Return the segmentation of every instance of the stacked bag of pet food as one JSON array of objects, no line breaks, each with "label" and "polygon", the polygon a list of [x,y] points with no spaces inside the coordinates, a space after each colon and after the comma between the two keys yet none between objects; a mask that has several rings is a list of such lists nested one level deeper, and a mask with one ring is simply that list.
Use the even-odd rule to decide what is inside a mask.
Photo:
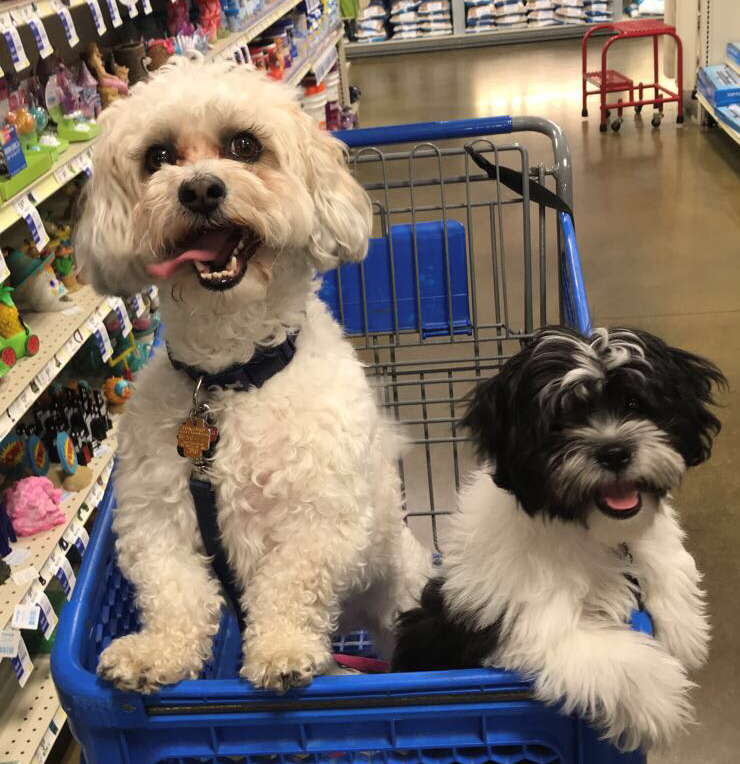
[{"label": "stacked bag of pet food", "polygon": [[527,25],[526,5],[524,0],[494,0],[494,9],[496,26],[501,29],[513,29],[523,27]]},{"label": "stacked bag of pet food", "polygon": [[711,107],[716,118],[736,132],[740,133],[740,42],[729,42],[726,49],[726,64],[703,66],[699,68],[697,80],[697,91]]},{"label": "stacked bag of pet food", "polygon": [[525,4],[526,8],[528,25],[531,27],[541,27],[557,25],[561,23],[555,16],[555,12],[556,6],[554,0],[526,0]]},{"label": "stacked bag of pet food", "polygon": [[419,6],[417,13],[419,30],[424,37],[432,37],[452,34],[453,29],[451,15],[450,0],[424,0]]},{"label": "stacked bag of pet food", "polygon": [[417,12],[421,4],[421,0],[394,0],[391,6],[390,22],[393,28],[393,37],[397,39],[412,39],[421,36],[419,25],[419,19]]},{"label": "stacked bag of pet food", "polygon": [[565,24],[583,24],[586,20],[584,9],[584,0],[555,0],[555,17],[558,22]]},{"label": "stacked bag of pet food", "polygon": [[495,10],[492,0],[465,0],[466,14],[466,33],[477,33],[495,30]]},{"label": "stacked bag of pet food", "polygon": [[356,37],[359,42],[378,42],[386,40],[388,36],[386,23],[388,18],[388,10],[385,4],[382,0],[372,0],[370,4],[359,12],[356,23]]},{"label": "stacked bag of pet food", "polygon": [[610,22],[613,18],[611,4],[611,0],[583,0],[583,8],[586,22],[597,24]]}]

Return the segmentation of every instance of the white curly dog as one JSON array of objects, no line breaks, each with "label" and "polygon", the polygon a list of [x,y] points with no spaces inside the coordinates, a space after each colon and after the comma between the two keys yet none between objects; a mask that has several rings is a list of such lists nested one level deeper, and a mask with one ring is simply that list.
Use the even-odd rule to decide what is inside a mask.
[{"label": "white curly dog", "polygon": [[[403,524],[397,461],[400,441],[378,411],[356,354],[316,295],[315,273],[365,257],[372,220],[369,198],[348,172],[340,143],[319,129],[299,107],[291,87],[273,82],[252,68],[178,60],[105,111],[76,240],[76,252],[99,292],[127,296],[158,278],[168,351],[175,360],[211,373],[248,361],[257,348],[275,346],[298,331],[294,360],[261,387],[246,391],[219,390],[207,396],[221,433],[208,474],[217,496],[217,522],[246,615],[242,676],[258,687],[280,691],[305,684],[331,667],[330,636],[338,627],[370,626],[388,648],[395,613],[413,604],[428,573],[428,556]],[[119,567],[135,586],[142,631],[114,640],[101,655],[97,673],[122,689],[152,692],[161,686],[197,676],[211,652],[224,596],[204,552],[189,487],[192,460],[177,453],[178,430],[192,407],[193,382],[160,351],[139,377],[120,426],[114,526]]]}]

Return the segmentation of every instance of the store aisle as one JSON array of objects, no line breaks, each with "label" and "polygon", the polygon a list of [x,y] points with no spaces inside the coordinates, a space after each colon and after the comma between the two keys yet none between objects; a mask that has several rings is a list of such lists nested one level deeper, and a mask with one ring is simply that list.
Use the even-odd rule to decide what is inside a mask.
[{"label": "store aisle", "polygon": [[[573,152],[575,208],[579,242],[595,325],[630,324],[658,333],[669,341],[712,358],[727,375],[732,390],[723,396],[722,429],[712,460],[689,475],[677,501],[689,534],[688,546],[705,574],[713,623],[712,658],[697,678],[701,686],[694,694],[699,724],[668,753],[650,756],[650,764],[736,764],[740,747],[740,652],[735,635],[740,628],[737,583],[740,579],[740,481],[736,458],[740,448],[740,257],[740,210],[736,204],[740,166],[740,148],[718,130],[707,133],[690,118],[684,126],[675,126],[675,107],[668,111],[662,128],[653,130],[648,109],[638,122],[627,112],[620,134],[599,134],[596,100],[591,100],[591,119],[580,118],[580,44],[576,40],[353,61],[350,80],[362,89],[361,121],[364,126],[434,119],[470,118],[495,114],[530,114],[548,117],[566,128]],[[615,51],[613,66],[638,77],[651,63],[649,47],[638,44]]]}]

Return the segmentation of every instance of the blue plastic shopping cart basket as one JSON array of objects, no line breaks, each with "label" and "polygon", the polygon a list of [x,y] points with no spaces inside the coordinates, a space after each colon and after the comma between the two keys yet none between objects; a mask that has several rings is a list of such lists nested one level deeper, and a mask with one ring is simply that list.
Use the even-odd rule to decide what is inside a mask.
[{"label": "blue plastic shopping cart basket", "polygon": [[[472,460],[466,440],[456,429],[463,398],[479,378],[489,375],[541,324],[562,321],[586,332],[591,328],[571,219],[530,201],[527,183],[517,195],[479,171],[463,148],[467,142],[497,165],[511,167],[548,186],[571,205],[571,168],[567,141],[559,127],[541,118],[501,118],[356,130],[338,135],[350,146],[353,169],[374,200],[375,229],[366,263],[346,266],[325,278],[321,293],[356,346],[378,388],[381,404],[405,426],[413,445],[401,464],[410,526],[431,547],[440,535],[460,477]],[[508,671],[478,670],[317,678],[309,687],[280,696],[252,689],[238,677],[240,638],[233,617],[225,613],[210,662],[198,680],[181,682],[152,696],[121,693],[95,677],[97,657],[111,639],[139,628],[132,590],[116,566],[112,530],[113,496],[109,485],[73,596],[62,616],[52,658],[52,670],[65,711],[88,764],[282,763],[454,764],[643,764],[642,754],[624,755],[604,743],[579,719],[562,715],[532,699],[529,685]],[[363,634],[341,640],[344,651],[366,649]],[[529,156],[545,147],[548,158],[532,165]],[[496,139],[516,132],[518,143]]]}]

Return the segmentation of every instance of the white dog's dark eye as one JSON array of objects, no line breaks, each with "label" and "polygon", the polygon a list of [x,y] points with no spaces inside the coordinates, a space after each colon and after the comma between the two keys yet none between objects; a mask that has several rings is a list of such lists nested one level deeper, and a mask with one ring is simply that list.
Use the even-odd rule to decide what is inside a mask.
[{"label": "white dog's dark eye", "polygon": [[258,158],[262,150],[262,146],[255,136],[247,132],[236,134],[231,140],[229,146],[229,153],[235,158],[243,161],[252,162]]},{"label": "white dog's dark eye", "polygon": [[166,164],[175,164],[175,158],[174,152],[170,147],[163,145],[154,145],[147,150],[145,157],[145,164],[146,168],[150,173],[154,173]]}]

